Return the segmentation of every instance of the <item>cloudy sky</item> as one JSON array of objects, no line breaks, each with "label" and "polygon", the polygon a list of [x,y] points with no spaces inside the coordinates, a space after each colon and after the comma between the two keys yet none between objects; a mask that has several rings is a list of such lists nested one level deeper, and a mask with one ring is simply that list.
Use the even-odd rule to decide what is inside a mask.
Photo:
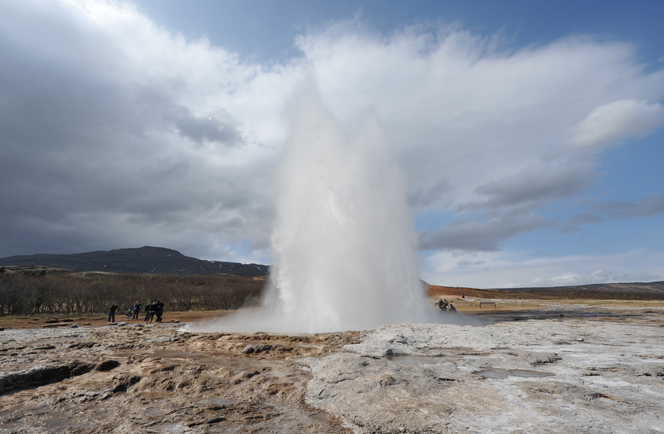
[{"label": "cloudy sky", "polygon": [[453,2],[349,1],[203,1],[139,0],[134,1],[0,1],[0,234],[0,256],[40,253],[72,253],[148,245],[168,247],[194,257],[215,260],[270,263],[269,239],[273,215],[274,176],[288,132],[294,100],[305,83],[314,78],[325,104],[350,135],[362,120],[374,113],[384,133],[390,154],[404,175],[420,243],[421,276],[430,283],[482,287],[536,286],[664,279],[664,25],[664,2],[572,1]]}]

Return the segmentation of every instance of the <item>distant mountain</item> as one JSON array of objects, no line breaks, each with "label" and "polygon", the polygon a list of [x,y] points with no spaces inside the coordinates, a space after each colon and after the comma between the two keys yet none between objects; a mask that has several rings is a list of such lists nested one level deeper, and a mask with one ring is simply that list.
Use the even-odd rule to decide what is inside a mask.
[{"label": "distant mountain", "polygon": [[269,274],[269,266],[256,264],[246,264],[202,260],[182,255],[179,251],[163,248],[146,246],[142,247],[74,254],[42,254],[15,256],[0,258],[0,266],[38,265],[80,271],[100,271],[116,273],[195,275],[221,273],[247,277],[265,276]]}]

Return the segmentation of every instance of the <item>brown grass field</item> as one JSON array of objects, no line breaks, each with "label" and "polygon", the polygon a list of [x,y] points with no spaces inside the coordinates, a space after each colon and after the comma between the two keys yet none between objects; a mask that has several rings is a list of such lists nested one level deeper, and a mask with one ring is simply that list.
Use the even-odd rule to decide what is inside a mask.
[{"label": "brown grass field", "polygon": [[[664,308],[664,300],[632,300],[570,299],[566,298],[542,300],[532,299],[515,300],[503,299],[492,299],[467,296],[463,298],[452,295],[440,294],[429,297],[429,303],[436,304],[440,299],[445,299],[453,304],[460,313],[471,315],[500,315],[528,311],[533,312],[558,307],[562,308],[582,305],[589,308],[641,308],[645,307]],[[107,325],[107,315],[76,316],[54,315],[43,314],[32,316],[0,316],[0,328],[11,329],[27,329],[61,327],[70,327],[74,324],[82,326],[102,327]],[[165,311],[163,318],[164,323],[178,322],[182,324],[210,320],[224,316],[233,310],[216,310],[198,311]],[[123,314],[116,314],[116,323],[125,322],[140,324],[146,324],[143,320],[145,313],[141,312],[138,320],[129,319]],[[495,306],[486,302],[495,302]]]},{"label": "brown grass field", "polygon": [[[107,326],[108,315],[80,316],[72,315],[68,316],[48,315],[24,316],[0,316],[0,328],[25,329],[60,327],[71,327],[73,324],[91,326]],[[213,310],[207,311],[164,312],[163,323],[169,323],[177,321],[181,323],[195,322],[209,320],[226,315],[230,311],[226,310]],[[116,314],[116,323],[125,322],[140,324],[146,324],[143,320],[146,312],[142,312],[139,316],[139,320],[133,320],[128,318],[123,314]]]}]

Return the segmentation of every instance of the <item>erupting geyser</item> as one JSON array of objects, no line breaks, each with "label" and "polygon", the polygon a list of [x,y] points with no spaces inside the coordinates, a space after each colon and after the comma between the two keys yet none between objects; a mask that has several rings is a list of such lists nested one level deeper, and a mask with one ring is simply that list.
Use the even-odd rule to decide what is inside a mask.
[{"label": "erupting geyser", "polygon": [[279,191],[277,199],[277,219],[272,237],[273,261],[269,285],[259,310],[247,309],[222,321],[221,328],[239,331],[308,332],[372,329],[384,324],[399,322],[423,322],[426,307],[424,291],[418,272],[416,252],[417,240],[406,198],[403,177],[387,154],[381,132],[374,119],[368,121],[354,139],[348,141],[334,117],[324,109],[316,92],[310,89],[299,101],[293,126],[279,174]]},{"label": "erupting geyser", "polygon": [[300,101],[281,170],[276,224],[272,239],[274,264],[269,289],[264,302],[266,307],[277,309],[286,321],[302,331],[325,331],[374,328],[387,323],[422,320],[422,311],[425,305],[416,259],[416,237],[406,199],[403,178],[386,153],[381,132],[374,119],[370,119],[354,139],[347,140],[335,119],[324,109],[315,92],[310,90]]}]

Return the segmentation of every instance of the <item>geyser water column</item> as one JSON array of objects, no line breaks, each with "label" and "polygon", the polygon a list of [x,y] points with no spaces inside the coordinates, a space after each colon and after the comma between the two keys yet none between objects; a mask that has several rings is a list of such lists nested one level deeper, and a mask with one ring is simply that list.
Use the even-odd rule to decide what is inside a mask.
[{"label": "geyser water column", "polygon": [[387,323],[404,322],[423,322],[426,302],[417,267],[416,246],[417,240],[406,198],[403,176],[387,154],[382,134],[374,118],[370,118],[354,139],[347,139],[335,118],[324,108],[316,91],[312,89],[305,93],[297,105],[295,119],[280,169],[276,225],[272,236],[273,264],[268,289],[263,302],[263,309],[272,319],[267,327],[276,331],[293,331],[308,332],[371,329]]}]

